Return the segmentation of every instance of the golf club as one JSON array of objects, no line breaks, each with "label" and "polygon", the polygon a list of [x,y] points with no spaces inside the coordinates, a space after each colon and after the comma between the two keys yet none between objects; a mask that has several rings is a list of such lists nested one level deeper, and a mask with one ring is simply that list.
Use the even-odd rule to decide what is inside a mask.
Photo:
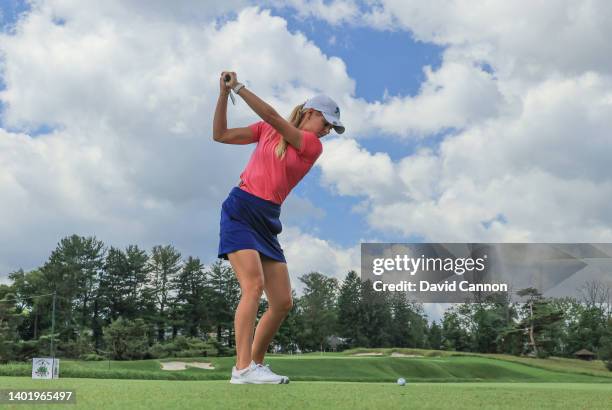
[{"label": "golf club", "polygon": [[[231,88],[229,94],[229,95],[233,105],[237,104],[236,103],[235,100],[235,96],[234,98]],[[231,79],[231,76],[228,74],[226,74],[224,78],[226,85],[230,85],[228,84]]]}]

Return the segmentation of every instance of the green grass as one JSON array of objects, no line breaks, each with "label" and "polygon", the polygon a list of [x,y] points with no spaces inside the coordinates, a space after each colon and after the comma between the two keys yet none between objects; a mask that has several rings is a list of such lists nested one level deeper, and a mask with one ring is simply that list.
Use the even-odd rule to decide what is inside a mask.
[{"label": "green grass", "polygon": [[519,357],[508,355],[487,355],[490,357],[536,367],[554,371],[576,373],[588,375],[607,377],[612,378],[612,371],[609,371],[601,360],[586,361],[582,360],[554,357],[550,357],[546,359]]},{"label": "green grass", "polygon": [[[31,380],[31,363],[0,366],[0,375],[27,376],[23,377],[0,377],[0,389],[73,389],[76,393],[77,407],[90,409],[231,408],[300,409],[304,408],[327,409],[417,408],[432,409],[444,408],[467,409],[475,408],[502,409],[612,408],[612,379],[609,372],[596,362],[554,358],[535,359],[501,355],[487,355],[414,349],[356,349],[339,353],[313,353],[298,355],[268,355],[267,360],[276,372],[290,376],[290,385],[229,385],[228,380],[235,357],[168,358],[162,361],[193,361],[210,362],[215,366],[214,370],[190,368],[180,371],[163,371],[159,360],[95,362],[61,360],[60,380]],[[353,356],[354,352],[382,352],[384,356]],[[394,383],[398,377],[405,377],[409,384],[403,388]],[[420,357],[390,357],[393,352],[424,356]],[[15,409],[40,408],[40,406],[14,405]],[[116,379],[152,379],[148,380],[120,380]]]},{"label": "green grass", "polygon": [[[267,361],[277,373],[288,375],[292,381],[392,382],[401,376],[415,383],[432,382],[521,382],[544,383],[612,383],[610,372],[588,367],[588,362],[567,359],[563,360],[518,358],[502,355],[480,355],[454,354],[447,352],[421,351],[425,357],[353,356],[356,351],[339,353],[288,355],[267,355]],[[227,380],[235,359],[231,357],[166,358],[162,361],[194,361],[211,362],[216,369],[212,370],[194,368],[178,371],[163,371],[159,360],[127,361],[104,361],[92,362],[68,360],[61,360],[60,377],[77,378],[171,380]],[[31,363],[0,365],[0,376],[31,376]],[[415,349],[390,349],[382,352],[388,355],[394,350],[417,355]]]},{"label": "green grass", "polygon": [[607,369],[601,360],[597,360],[587,361],[575,359],[552,357],[544,359],[524,357],[502,354],[486,354],[466,352],[459,352],[419,349],[397,348],[380,348],[374,349],[362,348],[345,350],[340,354],[352,356],[354,353],[373,352],[381,352],[385,355],[389,355],[394,352],[407,354],[422,355],[426,357],[445,357],[454,356],[490,358],[517,363],[540,368],[557,372],[564,372],[612,378],[612,372]]},{"label": "green grass", "polygon": [[[566,383],[429,383],[408,384],[404,387],[391,383],[292,382],[288,385],[232,385],[226,381],[204,381],[106,380],[81,379],[37,380],[20,377],[0,377],[0,386],[4,389],[70,389],[76,392],[76,406],[69,408],[103,409],[125,409],[202,408],[220,409],[237,408],[264,409],[355,409],[400,408],[437,409],[443,408],[466,409],[568,409],[609,409],[612,405],[612,384]],[[41,405],[20,405],[5,407],[22,410],[27,409],[40,409]]]}]

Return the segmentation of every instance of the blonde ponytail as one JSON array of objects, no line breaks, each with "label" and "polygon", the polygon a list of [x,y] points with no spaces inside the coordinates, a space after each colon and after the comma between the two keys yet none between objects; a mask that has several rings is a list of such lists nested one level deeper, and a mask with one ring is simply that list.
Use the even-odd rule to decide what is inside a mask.
[{"label": "blonde ponytail", "polygon": [[[304,103],[295,106],[287,120],[294,126],[298,128],[302,120],[304,111],[303,110]],[[285,155],[287,146],[287,142],[284,137],[280,135],[279,141],[275,148],[275,152],[276,156],[280,159]]]}]

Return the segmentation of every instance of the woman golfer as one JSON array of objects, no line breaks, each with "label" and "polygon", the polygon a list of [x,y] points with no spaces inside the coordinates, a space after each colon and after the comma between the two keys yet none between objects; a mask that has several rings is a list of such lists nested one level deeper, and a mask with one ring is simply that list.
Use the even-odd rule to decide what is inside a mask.
[{"label": "woman golfer", "polygon": [[[215,141],[230,144],[257,144],[246,167],[240,176],[240,184],[233,188],[222,205],[218,256],[229,261],[237,276],[241,289],[241,298],[235,314],[235,331],[237,362],[232,371],[230,383],[239,384],[289,383],[289,377],[274,374],[269,366],[264,364],[264,357],[270,342],[292,307],[291,286],[285,257],[277,238],[282,229],[280,219],[281,205],[290,192],[312,167],[322,151],[321,137],[327,135],[332,127],[338,133],[344,132],[344,127],[340,121],[340,110],[332,99],[324,95],[318,95],[295,107],[287,121],[269,105],[239,83],[235,72],[222,72],[220,79],[220,92],[213,121],[213,137]],[[228,129],[226,120],[227,100],[230,90],[241,97],[262,120],[246,127]],[[261,318],[254,332],[254,326],[260,299],[264,290],[270,307]]]}]

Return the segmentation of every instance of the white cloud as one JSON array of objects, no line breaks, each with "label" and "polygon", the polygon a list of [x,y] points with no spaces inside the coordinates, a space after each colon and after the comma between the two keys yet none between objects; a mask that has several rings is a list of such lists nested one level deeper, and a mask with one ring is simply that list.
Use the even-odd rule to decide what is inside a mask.
[{"label": "white cloud", "polygon": [[[601,51],[606,49],[611,33],[612,4],[605,0],[594,0],[579,2],[568,0],[561,0],[553,2],[533,2],[528,0],[507,2],[501,0],[482,2],[475,6],[471,0],[436,0],[425,2],[418,0],[377,0],[362,2],[346,0],[344,6],[345,10],[360,9],[357,13],[339,14],[334,23],[352,26],[367,26],[382,30],[409,30],[416,40],[452,47],[454,51],[464,56],[470,54],[477,61],[481,56],[493,63],[499,76],[545,76],[552,72],[561,72],[572,75],[592,70],[602,70],[609,74],[612,66],[612,55]],[[308,5],[317,5],[309,8],[308,14],[322,20],[329,21],[329,16],[336,8],[336,2],[326,5],[318,1],[300,3],[290,2],[301,14]]]},{"label": "white cloud", "polygon": [[311,272],[319,272],[331,277],[335,277],[340,284],[350,270],[360,273],[360,244],[350,248],[344,248],[329,241],[308,234],[295,227],[284,228],[279,237],[286,258],[292,285],[298,295],[302,295],[304,288],[303,284],[298,277]]},{"label": "white cloud", "polygon": [[[463,2],[368,1],[370,12],[359,14],[351,1],[312,2],[302,17],[317,16],[335,25],[352,24],[409,30],[416,39],[446,46],[440,68],[424,67],[426,78],[416,96],[392,96],[372,104],[355,97],[355,82],[348,75],[344,61],[325,55],[301,33],[289,33],[285,20],[255,7],[242,9],[243,2],[183,3],[176,7],[160,0],[143,9],[138,2],[84,2],[66,1],[35,2],[34,10],[18,25],[14,34],[0,36],[4,89],[0,97],[5,105],[0,142],[0,195],[5,198],[0,205],[2,235],[0,270],[41,265],[61,236],[73,233],[94,234],[112,245],[172,243],[186,253],[207,258],[216,256],[219,206],[231,186],[235,184],[252,148],[215,144],[209,139],[220,71],[231,68],[258,94],[283,114],[319,90],[333,96],[341,106],[349,137],[361,138],[388,134],[417,140],[414,154],[395,161],[387,152],[369,152],[354,140],[339,137],[325,142],[325,152],[317,164],[322,170],[322,183],[340,195],[355,195],[364,199],[359,208],[373,228],[407,235],[420,234],[433,241],[609,241],[612,236],[609,206],[611,183],[607,169],[612,100],[610,52],[606,54],[611,5],[601,2],[512,3],[491,1],[476,8]],[[306,199],[297,197],[286,205],[284,243],[292,275],[314,270],[343,276],[353,264],[355,251],[305,233],[294,225],[301,218],[319,219],[324,212]],[[234,127],[258,120],[240,99],[238,106],[229,106],[229,125]],[[31,130],[49,123],[58,128],[50,135],[30,137]],[[427,146],[427,137],[453,128],[438,146]],[[225,13],[237,11],[235,21]]]},{"label": "white cloud", "polygon": [[[229,3],[221,9],[196,7],[195,18],[165,2],[157,2],[138,13],[138,3],[53,1],[36,3],[32,11],[19,22],[14,33],[0,36],[4,89],[0,93],[4,106],[0,145],[0,209],[2,233],[0,255],[2,273],[21,267],[29,269],[42,264],[61,237],[72,234],[95,235],[109,245],[124,246],[133,242],[149,250],[152,245],[171,243],[186,254],[202,257],[204,262],[216,257],[220,205],[243,169],[254,146],[228,146],[211,141],[212,119],[218,93],[218,73],[231,68],[252,85],[255,92],[285,115],[296,104],[324,88],[335,95],[349,95],[355,87],[340,59],[323,55],[302,33],[290,34],[284,20],[258,8],[237,9],[236,19],[214,20],[216,15],[242,3]],[[321,218],[322,211],[305,199],[293,198],[283,211],[287,221]],[[259,120],[242,100],[237,106],[228,105],[228,126],[242,126]],[[32,137],[32,131],[43,125],[53,125],[54,133]]]},{"label": "white cloud", "polygon": [[523,110],[517,115],[491,119],[448,137],[435,149],[422,147],[414,154],[394,162],[385,153],[373,155],[353,141],[334,140],[327,143],[327,157],[320,162],[323,183],[343,195],[365,196],[370,226],[381,231],[389,231],[408,236],[418,234],[433,242],[524,241],[604,242],[612,239],[612,218],[608,204],[612,194],[612,180],[606,171],[608,158],[612,156],[608,133],[612,114],[607,81],[599,76],[589,73],[577,79],[549,80],[532,89],[523,98]]},{"label": "white cloud", "polygon": [[480,54],[492,61],[500,76],[545,77],[552,72],[561,72],[571,75],[576,75],[588,70],[602,70],[609,73],[612,65],[612,55],[600,52],[605,48],[612,29],[608,23],[612,15],[612,5],[605,0],[580,2],[568,0],[552,2],[541,2],[517,1],[513,2],[493,1],[479,4],[477,8],[467,0],[446,1],[440,0],[430,2],[387,0],[380,0],[388,13],[392,14],[405,29],[409,29],[421,41],[456,46],[461,50]]},{"label": "white cloud", "polygon": [[439,70],[433,71],[430,66],[425,67],[426,80],[422,85],[418,95],[414,97],[392,97],[381,103],[376,102],[368,107],[368,123],[371,127],[373,132],[380,132],[402,136],[411,135],[421,136],[436,133],[448,128],[462,128],[487,118],[497,116],[502,97],[492,76],[477,66],[451,61],[446,61]]},{"label": "white cloud", "polygon": [[341,195],[364,195],[374,200],[381,200],[392,194],[397,178],[393,171],[393,165],[387,153],[381,153],[371,154],[366,150],[358,146],[357,142],[352,139],[337,138],[325,142],[324,147],[325,155],[321,156],[317,163],[323,171],[322,178],[322,183],[331,186]]},{"label": "white cloud", "polygon": [[439,145],[428,146],[427,141],[417,143],[414,154],[393,162],[386,154],[372,154],[355,142],[329,142],[331,154],[321,162],[322,182],[337,193],[364,197],[363,206],[370,226],[381,231],[391,231],[405,236],[422,235],[429,241],[551,241],[586,242],[609,241],[612,237],[612,216],[606,204],[611,196],[612,181],[607,163],[612,154],[609,134],[612,118],[612,61],[609,55],[601,52],[612,28],[604,23],[612,8],[605,2],[520,3],[488,2],[476,9],[461,1],[431,2],[381,1],[376,10],[388,20],[397,20],[403,29],[411,31],[416,39],[446,46],[441,67],[435,73],[426,67],[427,76],[418,95],[406,98],[395,97],[367,106],[364,117],[371,126],[360,124],[360,130],[406,136],[425,137],[450,128]]}]

